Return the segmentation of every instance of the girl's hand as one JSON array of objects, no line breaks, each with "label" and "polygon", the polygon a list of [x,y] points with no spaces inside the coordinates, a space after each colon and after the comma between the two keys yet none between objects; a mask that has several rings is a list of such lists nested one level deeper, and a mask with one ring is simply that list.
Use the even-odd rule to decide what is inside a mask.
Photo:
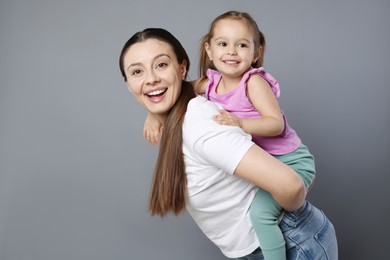
[{"label": "girl's hand", "polygon": [[144,138],[146,140],[151,144],[158,144],[159,142],[160,134],[162,133],[163,127],[161,123],[154,117],[149,114],[148,115],[145,120],[143,132]]},{"label": "girl's hand", "polygon": [[215,115],[212,118],[212,119],[219,124],[223,125],[238,126],[241,128],[242,128],[242,119],[224,110],[219,110],[219,113],[221,114]]}]

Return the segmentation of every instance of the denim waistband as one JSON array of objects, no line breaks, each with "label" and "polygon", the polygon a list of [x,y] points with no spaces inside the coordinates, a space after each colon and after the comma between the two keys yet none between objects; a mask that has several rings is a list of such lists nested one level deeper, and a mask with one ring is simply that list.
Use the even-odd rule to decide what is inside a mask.
[{"label": "denim waistband", "polygon": [[285,212],[283,217],[280,223],[281,225],[286,224],[291,227],[295,227],[304,222],[308,220],[310,215],[314,214],[313,210],[313,206],[307,201],[305,201],[303,205],[297,210],[292,212]]}]

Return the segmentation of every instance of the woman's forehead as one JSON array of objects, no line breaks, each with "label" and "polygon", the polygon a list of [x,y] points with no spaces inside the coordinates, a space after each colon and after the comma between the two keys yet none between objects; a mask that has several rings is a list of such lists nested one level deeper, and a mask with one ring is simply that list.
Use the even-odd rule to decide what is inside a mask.
[{"label": "woman's forehead", "polygon": [[155,39],[149,39],[144,41],[133,44],[128,50],[125,55],[125,63],[144,62],[152,60],[159,56],[163,55],[168,56],[172,59],[175,55],[170,45],[163,41]]}]

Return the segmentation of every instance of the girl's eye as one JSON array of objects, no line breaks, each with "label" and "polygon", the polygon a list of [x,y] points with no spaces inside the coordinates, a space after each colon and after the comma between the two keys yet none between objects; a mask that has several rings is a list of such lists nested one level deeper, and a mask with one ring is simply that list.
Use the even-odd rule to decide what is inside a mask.
[{"label": "girl's eye", "polygon": [[237,46],[241,48],[245,48],[248,46],[246,44],[242,43]]},{"label": "girl's eye", "polygon": [[226,47],[228,45],[224,42],[221,42],[217,44],[222,47]]}]

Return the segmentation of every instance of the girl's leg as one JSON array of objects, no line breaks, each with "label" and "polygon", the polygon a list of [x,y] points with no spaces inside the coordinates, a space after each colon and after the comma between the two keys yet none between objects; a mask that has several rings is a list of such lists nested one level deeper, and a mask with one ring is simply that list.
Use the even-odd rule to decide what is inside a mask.
[{"label": "girl's leg", "polygon": [[260,243],[260,247],[263,254],[265,260],[281,260],[286,259],[286,255],[285,242],[283,235],[278,225],[278,217],[280,213],[281,209],[280,205],[276,202],[270,193],[264,190],[259,188],[259,189],[251,205],[250,212],[251,221]]},{"label": "girl's leg", "polygon": [[302,144],[297,150],[288,154],[282,155],[274,155],[275,159],[276,158],[290,167],[297,173],[298,173],[301,177],[308,191],[313,184],[315,177],[316,173],[315,164],[315,159],[306,146]]},{"label": "girl's leg", "polygon": [[[283,233],[284,238],[286,242],[287,259],[324,260],[338,260],[338,245],[336,233],[333,225],[323,212],[308,202],[306,201],[302,207],[296,211],[292,212],[285,212],[279,224],[280,228]],[[263,260],[262,251],[258,249],[249,255],[238,259],[243,260]]]},{"label": "girl's leg", "polygon": [[264,260],[264,258],[260,248],[257,248],[255,251],[248,255],[243,257],[237,258],[235,259],[238,260]]}]

